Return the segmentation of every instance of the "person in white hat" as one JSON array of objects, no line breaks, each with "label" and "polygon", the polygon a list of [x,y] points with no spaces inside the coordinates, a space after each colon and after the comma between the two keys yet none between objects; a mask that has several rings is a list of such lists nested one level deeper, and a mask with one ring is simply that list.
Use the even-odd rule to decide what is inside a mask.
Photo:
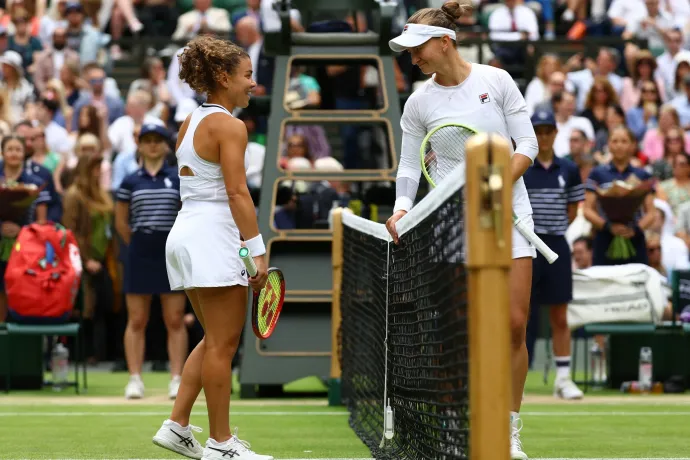
[{"label": "person in white hat", "polygon": [[21,55],[14,51],[9,50],[4,52],[0,58],[0,62],[2,69],[2,81],[0,85],[8,92],[10,104],[11,115],[13,119],[18,120],[23,117],[25,104],[33,99],[34,92],[34,88],[24,77],[23,63]]}]

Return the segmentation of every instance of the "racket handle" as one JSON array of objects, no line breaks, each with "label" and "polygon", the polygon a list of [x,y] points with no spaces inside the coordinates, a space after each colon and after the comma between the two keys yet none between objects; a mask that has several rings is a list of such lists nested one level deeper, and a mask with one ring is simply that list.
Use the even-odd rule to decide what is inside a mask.
[{"label": "racket handle", "polygon": [[239,255],[243,262],[245,266],[250,277],[254,277],[257,272],[257,268],[254,262],[250,252],[248,248],[242,247],[239,251]]},{"label": "racket handle", "polygon": [[522,235],[543,255],[550,265],[558,259],[558,255],[546,245],[543,240],[542,240],[520,219],[513,215],[513,224]]}]

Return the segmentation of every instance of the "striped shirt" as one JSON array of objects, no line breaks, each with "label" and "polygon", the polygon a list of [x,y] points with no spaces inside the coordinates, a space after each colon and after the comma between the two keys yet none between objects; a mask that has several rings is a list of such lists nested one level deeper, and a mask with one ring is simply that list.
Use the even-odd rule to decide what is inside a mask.
[{"label": "striped shirt", "polygon": [[536,158],[533,164],[523,176],[533,211],[534,229],[535,233],[546,235],[564,235],[569,227],[568,208],[570,204],[584,201],[584,190],[579,171],[575,163],[564,158],[555,157],[547,169]]},{"label": "striped shirt", "polygon": [[115,196],[119,202],[129,202],[130,226],[133,232],[142,231],[149,233],[155,231],[170,231],[175,221],[180,205],[180,180],[176,170],[165,165],[155,176],[151,176],[143,167],[125,178]]}]

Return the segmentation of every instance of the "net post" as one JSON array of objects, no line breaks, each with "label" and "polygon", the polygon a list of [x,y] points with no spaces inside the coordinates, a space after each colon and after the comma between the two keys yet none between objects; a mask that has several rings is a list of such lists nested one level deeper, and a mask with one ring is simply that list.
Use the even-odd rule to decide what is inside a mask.
[{"label": "net post", "polygon": [[332,342],[331,351],[331,363],[329,389],[329,406],[338,406],[342,404],[341,397],[341,376],[342,372],[340,360],[339,345],[339,332],[342,318],[341,313],[341,294],[343,262],[343,227],[342,220],[343,208],[336,208],[331,212],[332,232],[332,251],[333,293],[331,313],[331,338]]},{"label": "net post", "polygon": [[465,222],[467,234],[468,302],[470,422],[470,460],[509,460],[509,412],[512,398],[510,352],[509,275],[512,262],[511,238],[512,230],[512,185],[510,161],[510,147],[507,141],[498,135],[477,134],[468,140],[466,146],[466,207]]}]

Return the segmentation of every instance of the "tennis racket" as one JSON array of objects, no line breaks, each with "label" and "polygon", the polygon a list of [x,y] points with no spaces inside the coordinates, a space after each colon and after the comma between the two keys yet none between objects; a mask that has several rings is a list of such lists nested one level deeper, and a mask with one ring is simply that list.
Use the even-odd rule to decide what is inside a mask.
[{"label": "tennis racket", "polygon": [[[285,282],[282,270],[272,267],[268,269],[268,276],[266,284],[260,291],[253,291],[253,296],[251,317],[253,330],[256,336],[261,339],[265,339],[271,336],[276,326],[284,302],[285,292]],[[246,267],[248,274],[252,277],[256,275],[257,269],[252,257],[248,248],[242,247],[239,251],[239,255]]]},{"label": "tennis racket", "polygon": [[[420,149],[422,171],[429,184],[434,187],[450,174],[459,164],[465,161],[466,149],[466,142],[478,132],[473,129],[462,124],[448,123],[432,129],[425,137]],[[558,258],[557,254],[553,251],[520,219],[513,213],[513,224],[517,229],[545,258],[550,265]]]}]

